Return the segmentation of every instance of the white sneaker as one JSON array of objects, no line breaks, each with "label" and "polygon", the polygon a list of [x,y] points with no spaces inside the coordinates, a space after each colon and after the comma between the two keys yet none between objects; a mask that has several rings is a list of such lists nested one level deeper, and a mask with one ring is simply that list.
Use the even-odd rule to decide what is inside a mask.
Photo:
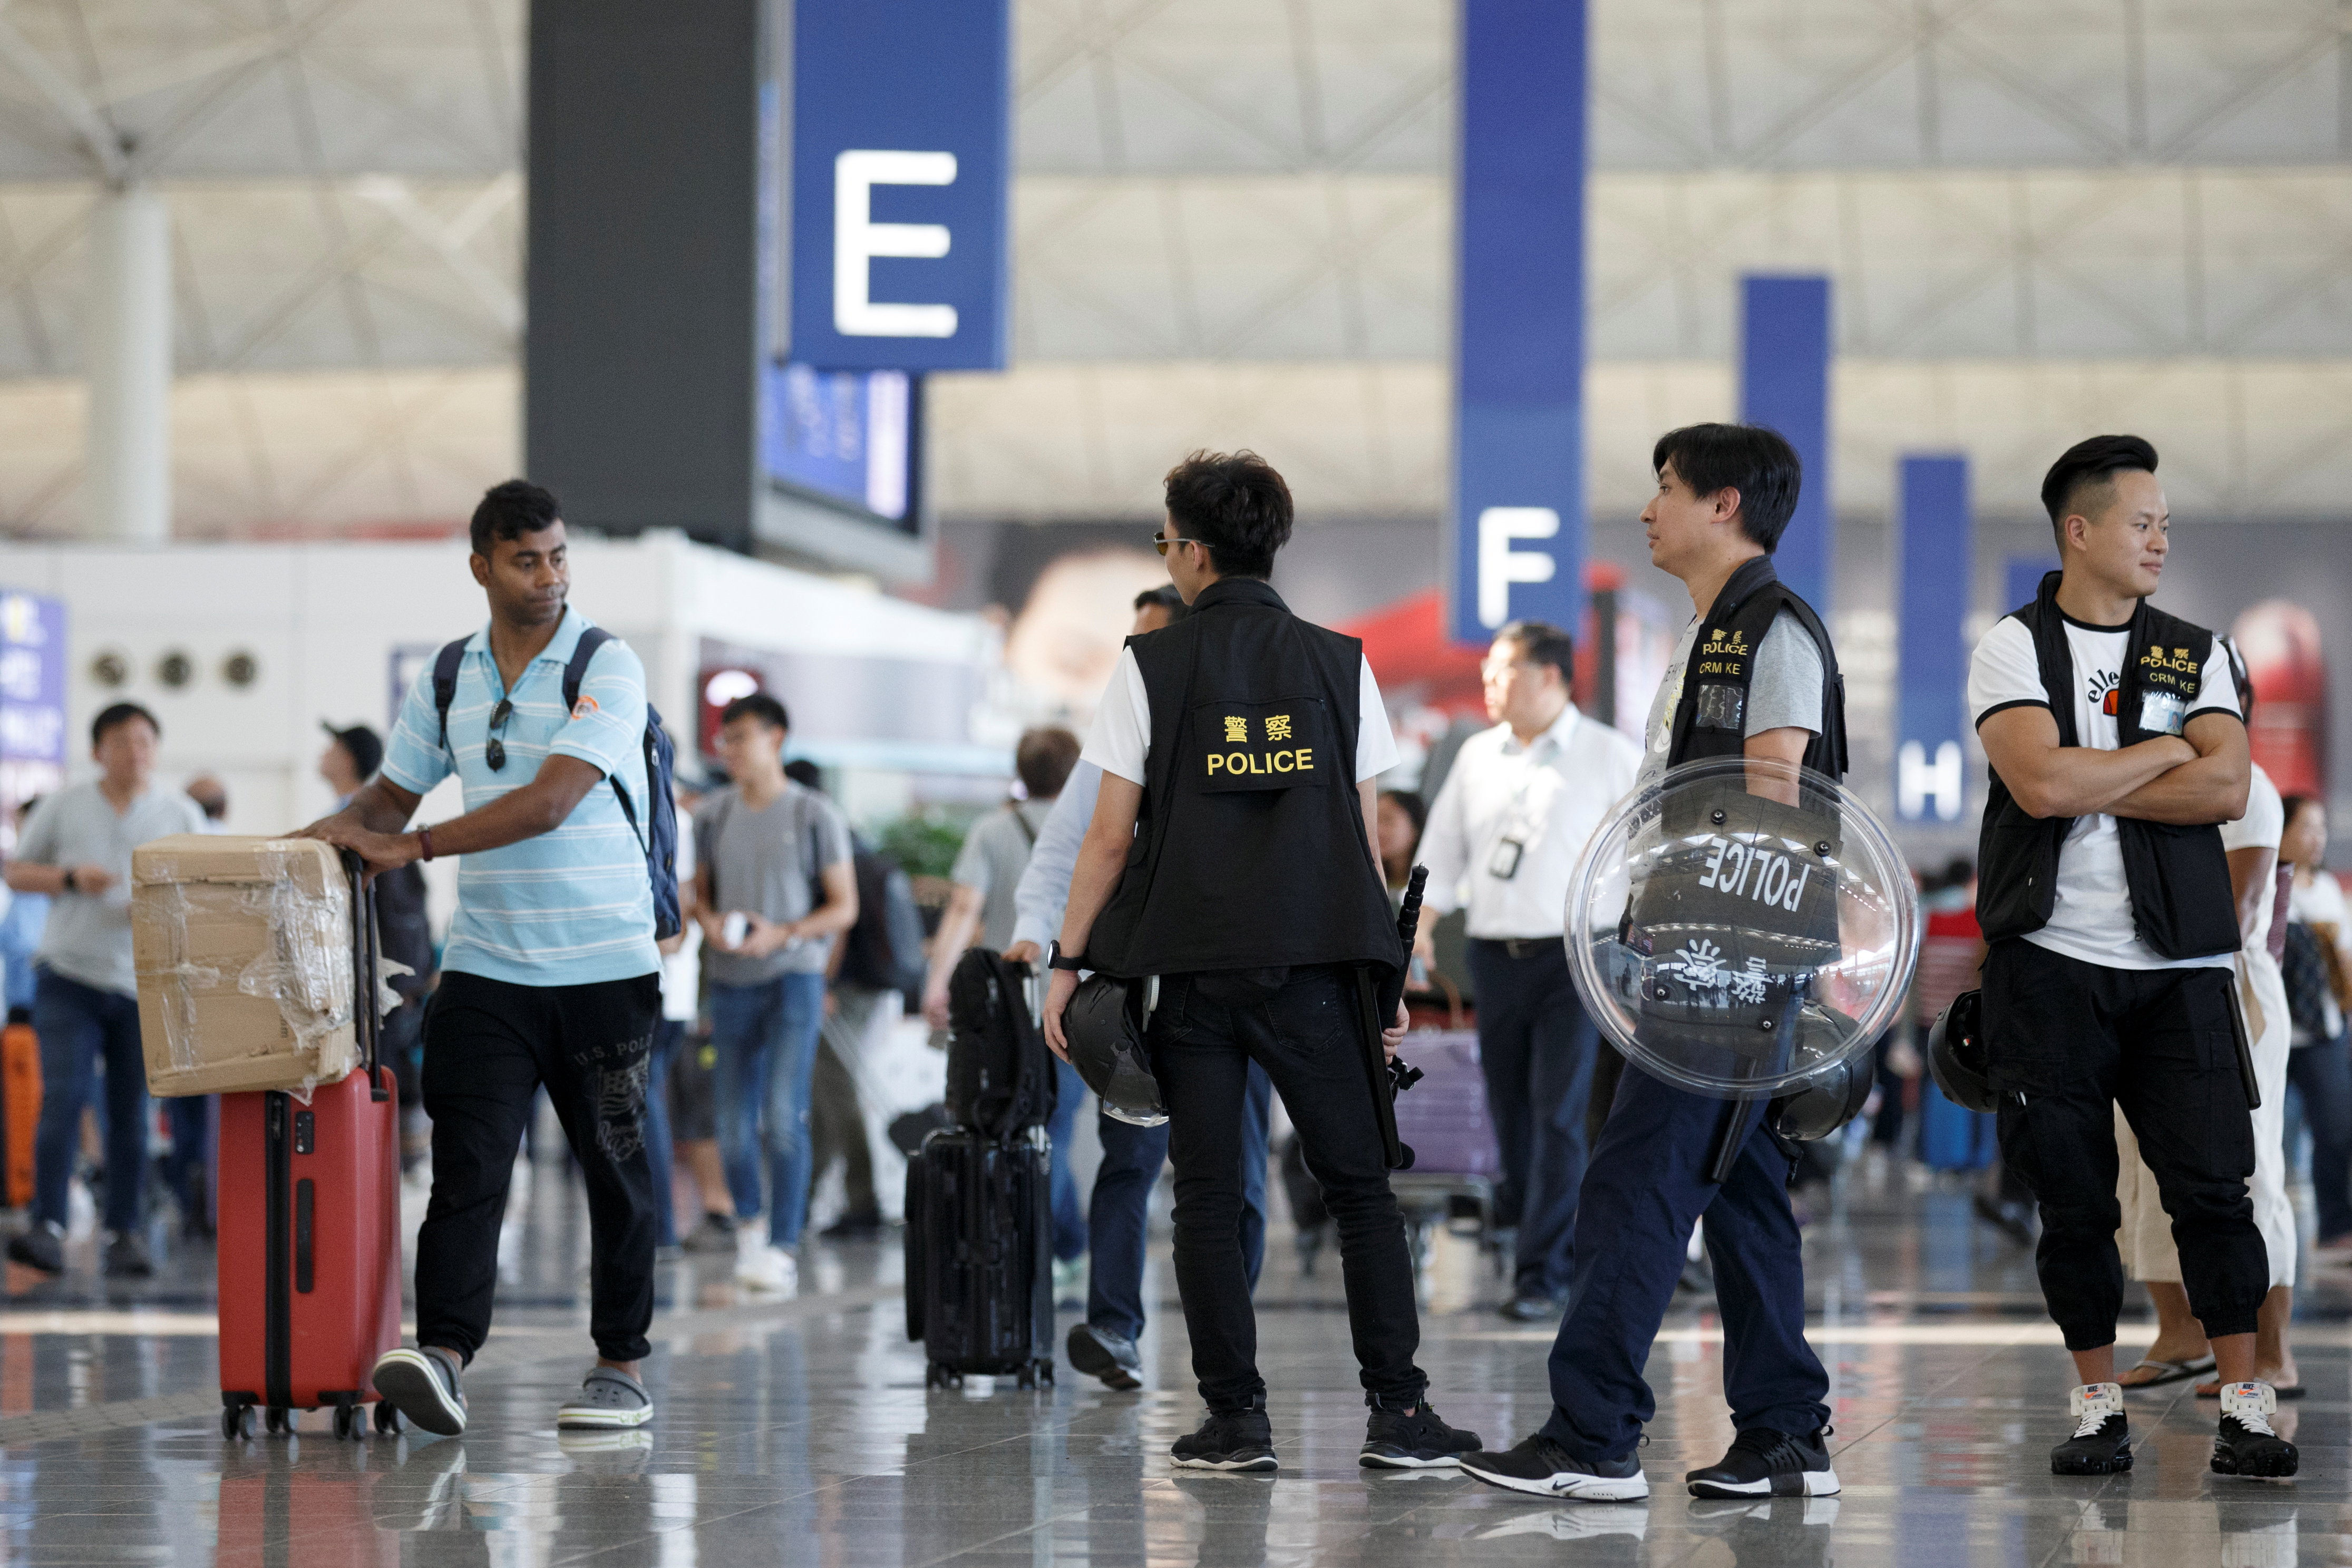
[{"label": "white sneaker", "polygon": [[738,1258],[733,1280],[744,1288],[784,1294],[795,1293],[797,1285],[797,1263],[791,1254],[766,1242],[763,1228],[750,1228],[739,1233]]}]

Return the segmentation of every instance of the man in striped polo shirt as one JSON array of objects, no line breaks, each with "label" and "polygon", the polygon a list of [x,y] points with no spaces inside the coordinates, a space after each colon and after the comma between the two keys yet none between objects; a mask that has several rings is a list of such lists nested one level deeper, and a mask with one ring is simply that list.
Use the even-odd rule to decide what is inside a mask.
[{"label": "man in striped polo shirt", "polygon": [[[655,1218],[645,1127],[645,1084],[661,996],[646,852],[619,794],[625,790],[639,823],[651,821],[642,741],[647,706],[640,658],[617,639],[596,648],[567,711],[563,672],[591,622],[568,603],[567,539],[553,495],[515,479],[490,489],[471,517],[471,571],[488,597],[489,622],[467,643],[445,722],[430,678],[410,687],[376,780],[306,833],[359,852],[375,873],[437,856],[460,855],[459,896],[425,1032],[422,1088],[432,1125],[433,1191],[416,1248],[417,1347],[390,1351],[373,1370],[377,1391],[425,1430],[454,1436],[467,1424],[457,1375],[485,1341],[491,1318],[499,1238],[513,1162],[538,1089],[548,1089],[583,1175],[593,1235],[590,1329],[600,1360],[558,1417],[562,1427],[634,1427],[650,1418],[653,1402],[637,1375],[652,1315]],[[453,772],[463,783],[465,813],[413,831],[405,831],[423,796]]]}]

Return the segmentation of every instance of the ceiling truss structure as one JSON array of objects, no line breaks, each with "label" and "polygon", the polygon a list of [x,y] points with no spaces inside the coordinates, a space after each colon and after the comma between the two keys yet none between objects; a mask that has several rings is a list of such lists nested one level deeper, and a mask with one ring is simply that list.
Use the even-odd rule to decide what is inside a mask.
[{"label": "ceiling truss structure", "polygon": [[[2340,0],[1595,0],[1590,481],[1596,512],[1643,487],[1637,457],[1663,422],[1729,413],[1737,277],[1747,270],[1828,271],[1836,281],[1838,505],[1882,508],[1894,454],[1926,444],[1970,451],[1988,501],[2034,471],[2054,432],[2137,420],[2164,444],[2176,500],[2249,518],[2323,513],[2344,490],[2352,445],[2352,30]],[[0,23],[0,529],[60,531],[76,524],[85,223],[102,186],[145,182],[172,204],[177,289],[178,525],[190,531],[457,517],[479,482],[514,465],[520,295],[521,0],[13,0]],[[1324,515],[1433,515],[1444,502],[1455,7],[1451,0],[1017,0],[1016,369],[1004,378],[939,377],[934,392],[932,494],[950,514],[1032,517],[1139,514],[1171,451],[1218,440],[1287,450]]]}]

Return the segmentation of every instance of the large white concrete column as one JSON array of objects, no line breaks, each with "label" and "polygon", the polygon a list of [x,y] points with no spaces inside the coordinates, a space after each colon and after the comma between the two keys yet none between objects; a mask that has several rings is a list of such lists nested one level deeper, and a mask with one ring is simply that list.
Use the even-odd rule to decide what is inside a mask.
[{"label": "large white concrete column", "polygon": [[170,397],[173,375],[172,274],[168,207],[160,195],[135,186],[102,194],[90,220],[90,287],[83,341],[89,395],[85,458],[84,529],[90,537],[161,543],[171,538]]}]

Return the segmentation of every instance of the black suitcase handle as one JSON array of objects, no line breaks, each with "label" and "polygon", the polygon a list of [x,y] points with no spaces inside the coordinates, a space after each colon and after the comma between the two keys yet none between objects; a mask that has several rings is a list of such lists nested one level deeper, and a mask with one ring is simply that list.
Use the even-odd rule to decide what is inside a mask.
[{"label": "black suitcase handle", "polygon": [[353,896],[354,1026],[362,1047],[373,1103],[383,1103],[393,1095],[379,1071],[382,1016],[378,1007],[377,980],[380,956],[374,890],[365,873],[364,862],[357,852],[347,849],[340,852],[342,866],[351,881]]}]

